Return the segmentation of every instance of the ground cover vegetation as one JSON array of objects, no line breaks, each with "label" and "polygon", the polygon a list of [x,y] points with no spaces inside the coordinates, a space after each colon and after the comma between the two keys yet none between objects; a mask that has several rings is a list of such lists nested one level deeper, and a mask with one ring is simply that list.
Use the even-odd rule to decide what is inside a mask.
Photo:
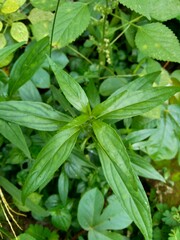
[{"label": "ground cover vegetation", "polygon": [[0,0],[0,163],[0,235],[2,239],[54,240],[58,239],[75,240],[134,240],[173,240],[180,239],[180,170],[180,94],[180,46],[179,42],[180,12],[180,0],[81,0],[77,1],[59,0]]}]

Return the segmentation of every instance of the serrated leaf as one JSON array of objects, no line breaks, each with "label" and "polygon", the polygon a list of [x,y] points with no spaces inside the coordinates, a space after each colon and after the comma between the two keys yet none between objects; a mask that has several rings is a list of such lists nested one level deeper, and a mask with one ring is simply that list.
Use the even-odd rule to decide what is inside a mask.
[{"label": "serrated leaf", "polygon": [[174,18],[178,17],[180,14],[180,1],[178,0],[165,0],[167,1],[161,0],[150,0],[151,6],[149,9],[150,9],[150,13],[151,17],[156,19],[157,20],[162,21],[166,21],[171,19]]},{"label": "serrated leaf", "polygon": [[11,35],[15,41],[16,40],[17,42],[21,42],[23,41],[27,42],[29,37],[29,33],[27,28],[25,24],[21,22],[16,22],[12,23],[12,25],[10,31]]},{"label": "serrated leaf", "polygon": [[36,160],[34,164],[30,170],[30,172],[26,179],[25,183],[23,187],[22,196],[23,202],[29,194],[35,191],[40,187],[44,187],[52,178],[55,172],[64,162],[70,154],[76,142],[77,137],[79,133],[81,125],[87,121],[87,117],[82,115],[74,120],[63,128],[63,129],[53,136],[50,140],[42,149],[38,155]]},{"label": "serrated leaf", "polygon": [[35,73],[44,61],[46,58],[46,54],[50,53],[49,52],[49,39],[50,38],[46,37],[35,43],[30,46],[25,53],[20,56],[13,66],[12,70],[11,70],[9,82],[9,87],[8,91],[9,95],[13,95],[18,89],[20,87],[29,80],[30,80]]},{"label": "serrated leaf", "polygon": [[8,56],[14,52],[24,44],[26,43],[24,42],[20,42],[22,43],[18,43],[8,46],[7,46],[2,49],[0,49],[0,62],[3,62]]},{"label": "serrated leaf", "polygon": [[173,159],[176,155],[178,151],[179,147],[179,142],[175,134],[173,125],[168,115],[167,116],[161,119],[160,120],[157,128],[155,132],[154,132],[146,143],[146,147],[145,150],[152,159],[156,161],[161,160],[167,159],[168,160]]},{"label": "serrated leaf", "polygon": [[6,121],[12,122],[23,126],[43,131],[53,131],[57,130],[71,120],[71,118],[67,115],[55,110],[50,106],[44,103],[37,102],[21,101],[8,101],[6,102],[0,102],[0,118]]},{"label": "serrated leaf", "polygon": [[119,0],[119,2],[132,10],[134,10],[136,12],[141,14],[149,19],[150,19],[150,14],[149,10],[150,2],[152,0]]},{"label": "serrated leaf", "polygon": [[155,107],[161,104],[171,96],[175,94],[176,92],[180,91],[180,88],[172,87],[156,87],[152,88],[149,88],[144,90],[132,91],[127,91],[121,92],[118,94],[114,96],[110,97],[106,100],[98,105],[93,109],[92,114],[98,118],[114,120],[118,120],[142,114],[149,111]]},{"label": "serrated leaf", "polygon": [[155,59],[164,61],[179,62],[180,64],[180,45],[178,39],[170,29],[161,23],[156,22],[158,23],[150,23],[139,27],[135,38],[135,42],[139,50],[144,54]]},{"label": "serrated leaf", "polygon": [[67,45],[73,41],[80,35],[81,35],[88,25],[90,20],[90,14],[87,5],[81,2],[68,2],[59,6],[57,13],[57,16],[55,22],[53,36],[53,45],[55,45],[61,48]]},{"label": "serrated leaf", "polygon": [[12,239],[15,240],[28,240],[26,239],[31,240],[37,240],[35,238],[30,235],[26,233],[22,233],[24,234],[20,234],[17,238]]},{"label": "serrated leaf", "polygon": [[[11,195],[14,200],[20,203],[21,203],[22,206],[23,204],[21,200],[21,194],[22,194],[21,190],[20,190],[5,178],[1,176],[0,177],[0,185],[5,191]],[[45,209],[38,205],[33,202],[32,201],[30,198],[27,198],[24,205],[29,209],[33,212],[31,213],[35,213],[40,217],[46,217],[50,215],[48,211],[45,210]]]},{"label": "serrated leaf", "polygon": [[0,119],[0,133],[12,143],[16,146],[29,158],[31,158],[31,154],[30,153],[25,139],[21,129],[18,125],[11,123],[6,122]]},{"label": "serrated leaf", "polygon": [[46,0],[41,1],[43,0],[30,0],[31,4],[35,7],[39,9],[41,9],[47,11],[54,11],[56,9],[57,1],[58,0],[50,0],[52,1]]},{"label": "serrated leaf", "polygon": [[61,69],[49,58],[49,62],[52,69],[54,73],[62,91],[65,96],[70,103],[78,110],[84,113],[90,114],[90,108],[88,99],[85,92],[84,91],[81,87],[71,76]]},{"label": "serrated leaf", "polygon": [[[98,141],[97,148],[105,177],[108,183],[125,210],[141,231],[146,239],[148,240],[152,239],[152,226],[150,213],[150,209],[148,203],[147,197],[139,180],[133,171],[130,162],[129,157],[123,144],[118,134],[108,125],[102,122],[98,121],[93,121],[93,128],[96,137]],[[133,186],[137,186],[137,188]]]},{"label": "serrated leaf", "polygon": [[129,153],[130,158],[132,163],[132,165],[138,175],[143,177],[158,180],[164,182],[165,182],[165,180],[153,166],[145,159],[139,155],[134,153]]}]

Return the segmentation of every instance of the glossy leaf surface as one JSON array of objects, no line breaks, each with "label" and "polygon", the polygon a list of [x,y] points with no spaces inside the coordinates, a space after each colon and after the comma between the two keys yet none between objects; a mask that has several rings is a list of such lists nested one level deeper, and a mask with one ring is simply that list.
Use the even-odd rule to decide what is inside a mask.
[{"label": "glossy leaf surface", "polygon": [[28,48],[20,57],[13,66],[12,71],[11,69],[9,84],[9,90],[8,88],[9,95],[13,95],[18,89],[20,87],[29,80],[30,80],[35,73],[44,61],[46,58],[46,54],[50,53],[49,52],[49,39],[50,38],[46,37],[35,43]]},{"label": "glossy leaf surface", "polygon": [[62,113],[55,110],[50,106],[44,103],[37,102],[21,101],[8,101],[6,102],[0,102],[0,118],[4,120],[18,124],[26,127],[44,131],[54,131],[58,129],[66,123],[70,121],[71,119],[70,117]]},{"label": "glossy leaf surface", "polygon": [[125,91],[109,98],[94,108],[92,114],[97,117],[99,118],[106,119],[112,119],[119,120],[124,118],[128,118],[134,116],[147,112],[157,106],[161,104],[171,96],[175,94],[176,92],[180,91],[180,88],[172,87],[155,87],[153,88],[149,88],[144,90],[132,91]]},{"label": "glossy leaf surface", "polygon": [[85,113],[89,113],[90,112],[90,108],[88,99],[84,91],[78,83],[68,74],[66,72],[62,70],[49,58],[49,62],[52,69],[54,73],[62,91],[69,102],[78,110]]},{"label": "glossy leaf surface", "polygon": [[6,138],[13,144],[19,148],[28,158],[31,158],[31,154],[30,153],[24,136],[21,129],[18,125],[11,123],[6,122],[0,119],[0,134],[1,134]]},{"label": "glossy leaf surface", "polygon": [[56,134],[50,140],[42,149],[38,155],[37,158],[32,167],[23,187],[23,202],[29,194],[35,191],[40,187],[44,187],[52,178],[55,172],[64,162],[67,159],[71,152],[76,142],[76,140],[80,130],[80,126],[88,120],[85,116],[80,116],[67,125],[60,131]]},{"label": "glossy leaf surface", "polygon": [[125,210],[139,228],[147,240],[152,239],[152,228],[151,221],[150,210],[146,194],[144,191],[139,179],[137,177],[133,171],[130,162],[129,157],[123,144],[120,138],[116,132],[108,125],[99,121],[93,121],[93,129],[95,133],[98,142],[97,144],[97,148],[105,177],[108,183]]}]

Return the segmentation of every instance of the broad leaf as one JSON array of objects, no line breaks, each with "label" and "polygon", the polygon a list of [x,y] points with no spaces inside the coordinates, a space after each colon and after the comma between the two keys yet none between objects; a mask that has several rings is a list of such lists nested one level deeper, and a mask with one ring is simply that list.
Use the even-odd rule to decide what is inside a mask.
[{"label": "broad leaf", "polygon": [[32,167],[23,187],[22,197],[23,201],[24,201],[29,194],[35,191],[40,187],[44,187],[52,178],[55,172],[64,162],[67,159],[71,152],[74,146],[82,124],[86,122],[87,121],[87,117],[83,115],[75,119],[70,123],[68,124],[60,131],[55,135],[52,138],[43,148],[38,155],[37,158]]},{"label": "broad leaf", "polygon": [[113,232],[104,231],[102,232],[95,230],[90,230],[88,233],[88,240],[127,240],[129,239],[117,233]]},{"label": "broad leaf", "polygon": [[145,159],[139,155],[134,153],[129,153],[130,158],[132,163],[132,165],[134,169],[138,175],[143,177],[158,180],[164,182],[165,182],[165,180],[153,166]]},{"label": "broad leaf", "polygon": [[67,209],[63,208],[63,209],[56,208],[53,210],[51,210],[51,221],[54,226],[59,229],[63,231],[66,231],[67,232],[71,224],[71,222],[72,218],[70,213]]},{"label": "broad leaf", "polygon": [[[7,192],[11,195],[14,200],[22,204],[23,205],[22,201],[21,200],[21,196],[22,192],[15,186],[5,178],[1,176],[0,177],[0,186]],[[37,216],[41,217],[45,217],[49,216],[49,212],[47,211],[43,208],[38,205],[37,205],[29,198],[27,198],[24,205],[34,213],[38,215]]]},{"label": "broad leaf", "polygon": [[83,229],[88,230],[95,227],[99,220],[100,215],[103,208],[104,203],[104,199],[103,196],[100,191],[96,188],[93,189],[85,193],[81,199],[78,208],[78,220]]},{"label": "broad leaf", "polygon": [[57,1],[58,0],[50,0],[52,1],[46,0],[41,1],[43,0],[30,0],[31,4],[36,8],[41,9],[47,11],[54,11],[56,9]]},{"label": "broad leaf", "polygon": [[150,19],[150,14],[149,10],[150,2],[152,0],[119,0],[119,2],[132,10],[141,14],[149,19]]},{"label": "broad leaf", "polygon": [[139,27],[136,35],[135,42],[139,50],[144,54],[155,59],[164,61],[179,62],[180,64],[180,45],[178,39],[170,29],[161,23],[150,23]]},{"label": "broad leaf", "polygon": [[81,2],[68,2],[70,3],[65,3],[59,6],[57,13],[57,18],[56,16],[55,22],[53,36],[53,45],[55,45],[61,48],[67,45],[73,41],[80,35],[81,35],[88,26],[90,19],[90,14],[87,5]]},{"label": "broad leaf", "polygon": [[138,13],[141,14],[149,19],[150,19],[150,17],[154,18],[160,21],[163,21],[170,20],[170,19],[178,17],[180,12],[180,4],[179,0],[165,0],[167,1],[161,0],[119,0],[120,4],[121,3],[132,10],[133,10]]},{"label": "broad leaf", "polygon": [[58,129],[66,123],[70,121],[71,119],[70,117],[60,112],[55,110],[50,106],[44,103],[37,102],[21,101],[8,101],[4,102],[0,102],[0,118],[6,121],[12,122],[26,127],[35,129],[43,131],[54,131]]},{"label": "broad leaf", "polygon": [[4,47],[3,49],[0,49],[0,62],[3,62],[8,56],[14,52],[24,44],[26,43],[24,42],[20,42],[22,43],[16,43],[12,45]]},{"label": "broad leaf", "polygon": [[172,87],[156,87],[152,88],[149,88],[145,90],[133,91],[125,91],[109,98],[94,108],[92,114],[98,118],[119,120],[124,118],[128,118],[134,116],[147,112],[157,106],[161,104],[171,96],[175,94],[176,92],[180,91],[180,88]]},{"label": "broad leaf", "polygon": [[176,136],[174,131],[174,127],[168,115],[161,119],[158,126],[155,132],[154,132],[146,143],[146,147],[145,150],[150,156],[150,157],[156,161],[161,160],[167,159],[168,160],[173,159],[176,155],[178,151],[179,147],[179,142]]},{"label": "broad leaf", "polygon": [[66,171],[62,171],[58,179],[58,190],[59,196],[64,206],[65,205],[66,205],[67,200],[68,196],[69,186],[69,179],[66,173],[64,172]]},{"label": "broad leaf", "polygon": [[104,199],[102,193],[96,188],[94,188],[85,193],[81,199],[79,203],[78,210],[78,220],[80,224],[84,229],[88,230],[95,229],[99,231],[112,230],[119,230],[125,228],[130,225],[132,221],[122,207],[120,203],[114,195],[108,198],[108,204],[106,208],[105,208],[102,213],[102,210],[104,206]]},{"label": "broad leaf", "polygon": [[12,143],[16,146],[29,158],[31,158],[31,156],[25,139],[21,129],[18,125],[11,123],[6,122],[0,119],[0,134],[1,134],[6,138]]},{"label": "broad leaf", "polygon": [[29,80],[30,80],[35,73],[44,61],[46,58],[46,54],[50,53],[49,52],[49,38],[46,37],[28,47],[24,54],[22,54],[14,64],[10,74],[9,87],[8,91],[9,95],[13,95],[18,89],[20,87]]},{"label": "broad leaf", "polygon": [[23,41],[27,42],[29,37],[29,34],[28,29],[24,23],[20,22],[13,22],[10,30],[11,35],[15,41],[16,40],[17,42],[21,42]]},{"label": "broad leaf", "polygon": [[84,91],[81,87],[71,76],[61,69],[49,58],[49,62],[52,69],[54,73],[62,91],[69,102],[78,110],[85,113],[89,114],[90,112],[90,108],[88,99]]},{"label": "broad leaf", "polygon": [[151,7],[148,9],[150,9],[150,13],[151,17],[156,19],[160,21],[166,21],[171,19],[174,18],[178,17],[180,14],[180,1],[178,0],[165,0],[167,1],[161,0],[150,0]]},{"label": "broad leaf", "polygon": [[[152,239],[152,227],[151,222],[150,209],[148,203],[147,197],[141,184],[139,180],[133,171],[132,168],[129,157],[123,144],[118,134],[108,125],[102,122],[98,121],[93,121],[93,129],[98,140],[97,147],[104,174],[106,179],[113,191],[125,210],[141,231],[146,239],[148,240]],[[133,186],[137,186],[137,188]]]}]

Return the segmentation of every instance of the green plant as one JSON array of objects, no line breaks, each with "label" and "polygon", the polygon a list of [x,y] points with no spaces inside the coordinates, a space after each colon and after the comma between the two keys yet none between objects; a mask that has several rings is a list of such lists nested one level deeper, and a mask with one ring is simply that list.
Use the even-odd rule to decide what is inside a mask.
[{"label": "green plant", "polygon": [[[17,174],[16,184],[22,185],[22,202],[20,198],[21,192],[17,190],[19,206],[23,204],[34,214],[30,200],[33,193],[39,189],[45,196],[49,194],[46,187],[58,178],[58,194],[50,194],[46,202],[47,211],[39,207],[45,215],[38,213],[33,216],[39,219],[49,216],[53,225],[62,231],[68,231],[71,225],[77,230],[81,227],[88,231],[89,239],[125,239],[123,232],[107,232],[115,228],[110,225],[99,230],[96,226],[101,220],[105,221],[111,216],[107,209],[111,205],[120,209],[123,208],[126,214],[118,215],[117,218],[129,218],[128,224],[124,226],[117,226],[116,230],[121,230],[133,221],[138,227],[147,240],[152,239],[152,225],[148,199],[140,181],[138,175],[164,181],[164,179],[144,156],[147,156],[155,161],[175,158],[179,153],[179,116],[180,112],[179,103],[179,75],[174,71],[171,76],[156,60],[175,62],[180,63],[180,49],[179,42],[173,31],[162,22],[178,18],[180,3],[175,0],[164,4],[162,0],[157,3],[153,1],[103,1],[82,1],[72,2],[68,1],[56,2],[30,1],[33,9],[29,10],[28,17],[30,19],[33,39],[23,53],[21,48],[24,43],[14,43],[0,49],[0,59],[3,61],[17,50],[19,54],[11,66],[9,76],[2,70],[0,113],[0,132],[4,138],[13,143],[9,155],[7,146],[2,154],[9,157],[9,165],[27,163],[27,170],[21,169]],[[92,194],[91,198],[96,202],[96,198],[100,199],[100,204],[91,206],[96,213],[94,217],[83,216],[82,211],[87,194]],[[117,199],[101,212],[103,207],[103,194],[111,194],[111,188]],[[70,185],[74,184],[68,179],[79,180],[75,196],[70,197]],[[7,179],[1,177],[0,185],[4,188],[15,189]],[[50,27],[50,21],[57,4],[57,8],[54,17],[54,23]],[[84,193],[79,204],[73,198],[80,198],[79,193]],[[45,17],[40,21],[35,18],[36,14]],[[78,212],[78,221],[74,222],[74,214]],[[46,22],[48,22],[44,37],[43,30]],[[7,162],[1,164],[5,171]],[[88,224],[81,223],[84,218]],[[69,74],[63,70],[66,66]],[[69,45],[76,40],[75,45]],[[11,190],[6,190],[12,195]],[[101,192],[95,187],[101,188]],[[138,150],[140,154],[134,152]]]}]

